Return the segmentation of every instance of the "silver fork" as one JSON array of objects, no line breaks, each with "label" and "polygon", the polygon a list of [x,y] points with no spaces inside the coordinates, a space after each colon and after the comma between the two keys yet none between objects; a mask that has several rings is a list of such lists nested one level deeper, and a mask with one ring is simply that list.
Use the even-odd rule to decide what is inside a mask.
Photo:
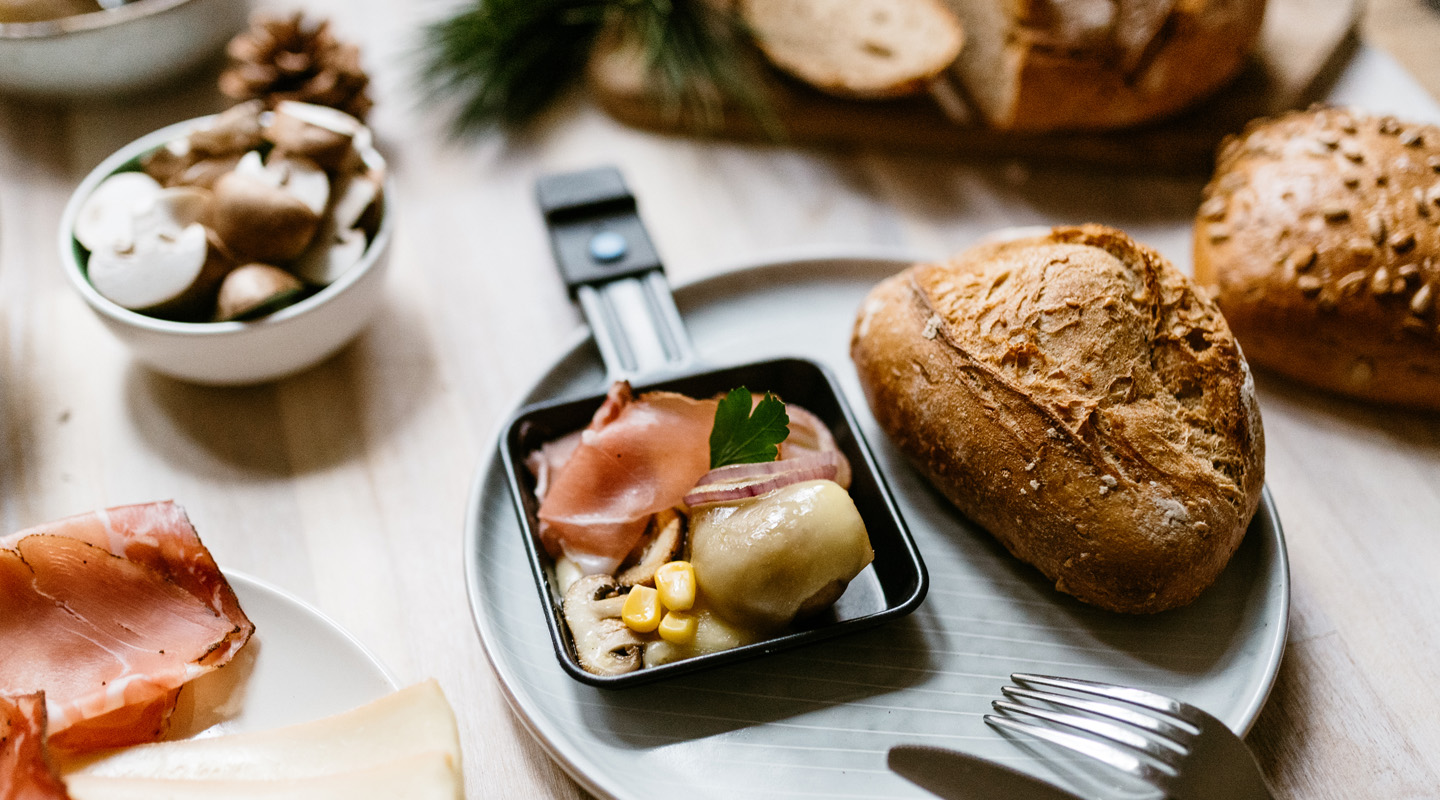
[{"label": "silver fork", "polygon": [[[1274,800],[1253,756],[1240,737],[1212,715],[1187,703],[1140,689],[1077,679],[1019,673],[1010,676],[1017,685],[1001,687],[1006,699],[991,703],[998,713],[984,716],[985,721],[996,728],[1028,734],[1090,757],[1157,788],[1174,800]],[[1062,689],[1069,695],[1031,687]]]}]

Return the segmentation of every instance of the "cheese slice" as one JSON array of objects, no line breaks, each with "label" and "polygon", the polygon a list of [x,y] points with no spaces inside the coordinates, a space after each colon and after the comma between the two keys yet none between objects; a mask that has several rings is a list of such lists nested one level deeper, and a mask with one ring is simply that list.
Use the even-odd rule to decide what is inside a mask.
[{"label": "cheese slice", "polygon": [[319,720],[276,729],[209,738],[156,743],[119,750],[80,762],[60,765],[62,777],[91,776],[206,781],[224,780],[283,781],[354,772],[409,756],[435,752],[444,753],[458,771],[462,759],[454,714],[437,682],[432,679],[394,693],[359,708]]},{"label": "cheese slice", "polygon": [[463,784],[449,753],[436,751],[394,760],[376,767],[326,776],[275,780],[237,779],[184,780],[86,775],[72,775],[65,780],[73,800],[463,800]]}]

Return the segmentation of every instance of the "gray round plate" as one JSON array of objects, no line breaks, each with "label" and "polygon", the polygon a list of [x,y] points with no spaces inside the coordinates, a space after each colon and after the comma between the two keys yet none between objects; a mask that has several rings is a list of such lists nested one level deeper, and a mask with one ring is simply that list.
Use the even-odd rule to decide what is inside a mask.
[{"label": "gray round plate", "polygon": [[[676,297],[701,359],[716,366],[791,354],[815,358],[835,370],[927,564],[930,594],[917,612],[878,629],[734,665],[628,690],[598,690],[567,677],[556,661],[503,472],[493,455],[476,476],[468,515],[465,559],[471,607],[482,642],[515,712],[546,749],[579,783],[598,796],[642,800],[679,788],[694,798],[934,797],[885,767],[888,748],[904,742],[964,750],[1057,781],[1066,781],[1033,752],[991,731],[980,719],[1012,671],[1059,674],[1138,686],[1190,701],[1244,733],[1257,717],[1280,665],[1288,618],[1289,582],[1283,534],[1267,493],[1242,545],[1218,581],[1188,608],[1146,618],[1097,611],[1055,591],[1036,570],[1014,559],[984,531],[961,517],[913,471],[873,423],[848,357],[849,334],[859,302],[873,285],[910,262],[876,258],[814,258],[756,265],[682,287]],[[598,355],[586,337],[557,360],[522,402],[596,392],[605,381]]]}]

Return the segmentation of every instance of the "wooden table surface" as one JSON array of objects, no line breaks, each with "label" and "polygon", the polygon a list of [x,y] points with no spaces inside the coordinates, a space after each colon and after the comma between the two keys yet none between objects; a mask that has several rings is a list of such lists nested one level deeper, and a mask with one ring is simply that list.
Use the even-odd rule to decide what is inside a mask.
[{"label": "wooden table surface", "polygon": [[[412,91],[417,30],[449,5],[388,0],[308,0],[299,7],[333,18],[339,35],[361,45],[374,79],[373,126],[395,172],[398,222],[387,301],[366,333],[330,361],[290,379],[252,388],[220,389],[183,385],[140,368],[90,313],[62,276],[53,241],[61,209],[78,180],[113,149],[155,128],[224,107],[209,75],[141,98],[67,106],[0,100],[0,532],[98,507],[165,498],[181,501],[222,565],[261,577],[308,599],[365,642],[406,683],[435,675],[460,714],[469,797],[583,796],[512,716],[473,629],[463,584],[461,541],[471,480],[499,421],[580,323],[554,271],[530,187],[537,173],[614,162],[626,173],[675,282],[685,282],[782,248],[891,245],[934,256],[957,250],[986,229],[1014,223],[1100,221],[1127,227],[1139,237],[1184,225],[1199,198],[1200,179],[1076,174],[1017,164],[982,166],[865,150],[807,151],[662,138],[625,129],[574,97],[522,141],[450,142],[438,114]],[[1440,624],[1440,418],[1380,410],[1317,395],[1261,376],[1260,391],[1268,444],[1267,477],[1287,533],[1293,590],[1288,650],[1269,702],[1249,738],[1280,797],[1425,797],[1440,792]],[[1429,0],[1373,0],[1364,25],[1365,40],[1394,54],[1434,97],[1440,94],[1440,9]],[[1187,265],[1185,238],[1158,234],[1157,246]],[[1051,188],[1077,185],[1091,190],[1057,197]]]}]

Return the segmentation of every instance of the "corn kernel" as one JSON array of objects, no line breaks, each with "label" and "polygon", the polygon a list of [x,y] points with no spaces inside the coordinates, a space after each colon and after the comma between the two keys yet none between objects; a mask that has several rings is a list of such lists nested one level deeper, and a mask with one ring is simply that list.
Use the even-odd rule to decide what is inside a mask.
[{"label": "corn kernel", "polygon": [[649,586],[637,585],[628,594],[622,608],[622,620],[633,630],[643,633],[654,632],[661,622],[661,609],[657,591]]},{"label": "corn kernel", "polygon": [[681,645],[689,644],[694,640],[697,630],[697,617],[691,614],[676,611],[672,611],[665,614],[658,628],[658,632],[661,639],[674,644]]},{"label": "corn kernel", "polygon": [[685,611],[693,606],[696,594],[696,583],[693,567],[687,560],[667,562],[656,570],[654,582],[659,593],[660,602],[668,609],[676,611]]}]

